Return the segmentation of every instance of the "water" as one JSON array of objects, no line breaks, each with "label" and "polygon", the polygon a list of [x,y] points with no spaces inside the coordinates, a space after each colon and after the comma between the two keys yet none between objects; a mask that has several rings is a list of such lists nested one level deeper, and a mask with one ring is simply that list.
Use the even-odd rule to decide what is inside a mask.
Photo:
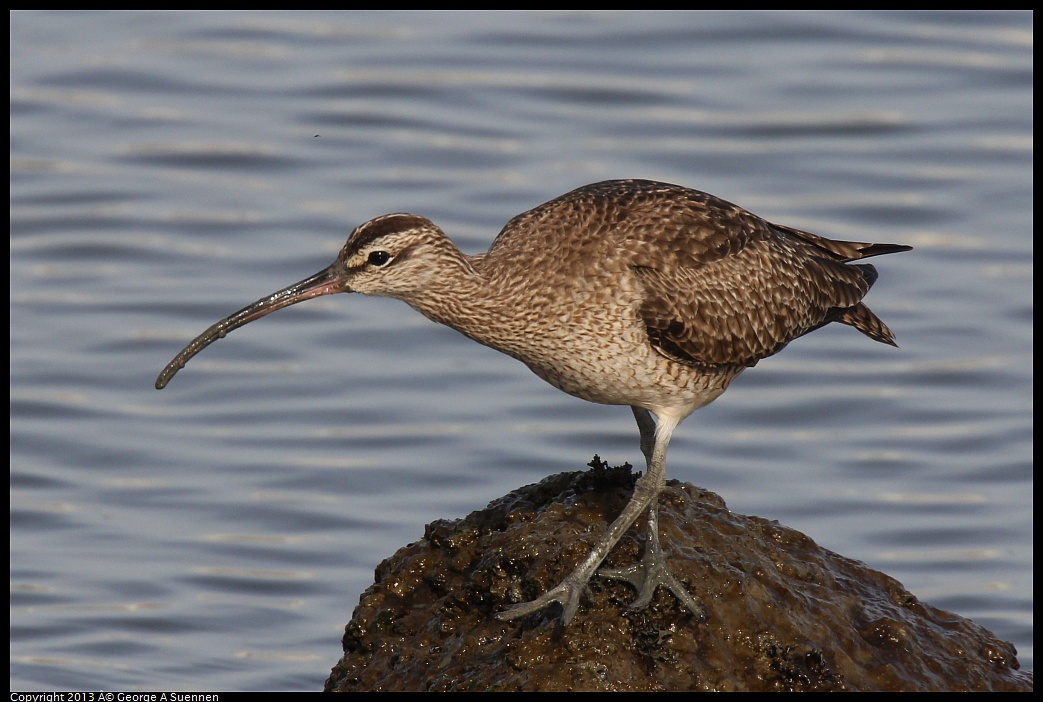
[{"label": "water", "polygon": [[340,652],[341,630],[379,561],[422,534],[426,521],[461,516],[520,485],[584,465],[595,452],[615,463],[640,460],[630,410],[586,404],[544,385],[521,365],[428,322],[398,302],[338,295],[279,312],[207,349],[160,394],[151,388],[156,374],[184,344],[218,318],[327,266],[353,226],[384,212],[409,211],[432,218],[467,252],[481,252],[509,217],[584,183],[615,177],[648,177],[707,190],[771,219],[835,238],[912,244],[916,251],[877,260],[882,277],[867,301],[899,336],[896,351],[842,327],[815,332],[738,379],[723,398],[683,423],[670,446],[669,475],[718,491],[735,511],[781,520],[829,548],[896,576],[921,599],[973,619],[1016,645],[1024,668],[1032,668],[1032,15],[1028,13],[171,13],[15,12],[11,16],[11,689],[319,689]]}]

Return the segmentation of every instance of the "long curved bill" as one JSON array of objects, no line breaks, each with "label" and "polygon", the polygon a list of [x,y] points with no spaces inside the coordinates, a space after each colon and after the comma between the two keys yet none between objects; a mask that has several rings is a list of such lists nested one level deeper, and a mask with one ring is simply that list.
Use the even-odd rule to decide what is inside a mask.
[{"label": "long curved bill", "polygon": [[293,285],[259,300],[211,326],[185,347],[164,369],[157,378],[155,384],[156,389],[163,389],[174,375],[186,365],[188,361],[212,343],[222,338],[232,331],[250,322],[279,309],[316,297],[350,290],[344,282],[344,277],[335,264],[314,275]]}]

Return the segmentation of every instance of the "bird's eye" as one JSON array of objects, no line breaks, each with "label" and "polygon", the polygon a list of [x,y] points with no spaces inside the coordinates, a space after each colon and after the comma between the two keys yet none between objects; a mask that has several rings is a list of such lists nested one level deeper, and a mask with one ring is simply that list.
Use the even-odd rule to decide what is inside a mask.
[{"label": "bird's eye", "polygon": [[382,266],[389,262],[392,256],[386,251],[377,250],[370,253],[367,260],[370,265],[377,266]]}]

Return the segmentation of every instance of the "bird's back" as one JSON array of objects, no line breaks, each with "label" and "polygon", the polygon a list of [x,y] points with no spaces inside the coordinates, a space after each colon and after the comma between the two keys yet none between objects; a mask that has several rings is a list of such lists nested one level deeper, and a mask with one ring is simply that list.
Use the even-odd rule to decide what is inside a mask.
[{"label": "bird's back", "polygon": [[[510,271],[516,285],[524,285],[545,305],[583,306],[614,305],[637,319],[658,354],[690,367],[749,366],[778,351],[795,338],[834,321],[851,325],[878,341],[894,344],[893,334],[861,301],[878,276],[872,265],[847,263],[871,256],[907,250],[906,246],[835,241],[769,222],[733,204],[706,193],[674,185],[641,180],[604,181],[580,188],[515,217],[506,225],[482,259],[489,274]],[[530,271],[519,279],[519,270]]]}]

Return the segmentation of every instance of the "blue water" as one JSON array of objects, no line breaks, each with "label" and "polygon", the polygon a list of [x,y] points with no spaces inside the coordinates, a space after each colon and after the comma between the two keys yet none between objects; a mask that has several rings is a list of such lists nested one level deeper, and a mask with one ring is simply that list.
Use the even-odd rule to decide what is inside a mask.
[{"label": "blue water", "polygon": [[835,238],[912,244],[916,251],[877,260],[881,278],[867,301],[898,335],[898,351],[844,328],[818,330],[739,378],[721,400],[686,420],[670,444],[669,475],[719,492],[732,510],[782,521],[827,547],[893,575],[923,600],[975,620],[1016,645],[1024,668],[1032,668],[1032,346],[1033,16],[1029,13],[625,13],[621,12],[381,13],[187,13],[14,12],[11,24],[11,689],[318,689],[341,653],[339,636],[378,562],[422,535],[425,522],[464,515],[514,488],[556,472],[581,469],[595,452],[615,463],[640,461],[636,428],[627,408],[595,406],[559,393],[512,360],[434,325],[396,301],[335,295],[276,313],[206,350],[161,393],[151,388],[157,373],[196,333],[244,305],[326,267],[353,226],[385,212],[408,211],[432,218],[468,253],[483,251],[509,217],[584,183],[619,177],[653,178],[707,190],[775,221]]}]

